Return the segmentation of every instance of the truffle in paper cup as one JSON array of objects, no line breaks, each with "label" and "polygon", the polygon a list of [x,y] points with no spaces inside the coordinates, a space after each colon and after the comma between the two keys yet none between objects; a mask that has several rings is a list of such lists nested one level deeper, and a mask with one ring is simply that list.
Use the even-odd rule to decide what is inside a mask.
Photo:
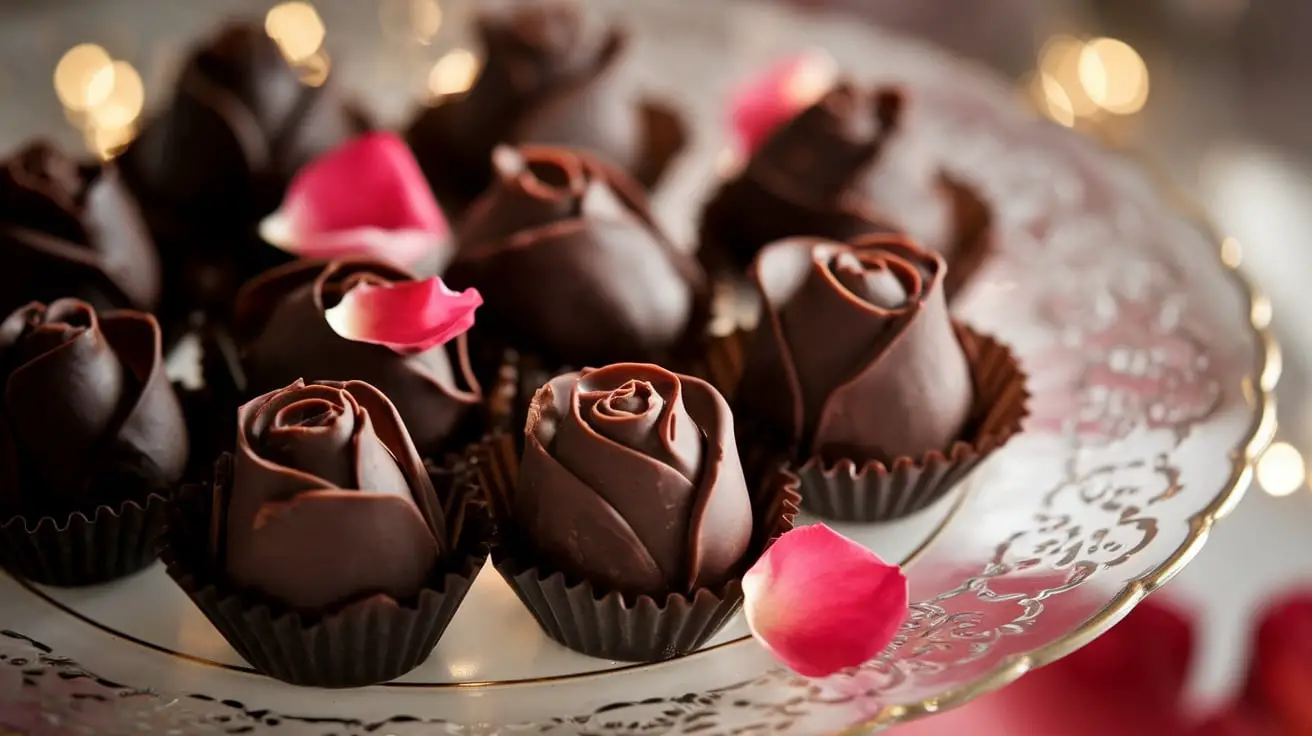
[{"label": "truffle in paper cup", "polygon": [[98,313],[85,302],[65,298],[47,306],[35,302],[14,312],[0,324],[0,363],[7,371],[0,378],[5,399],[0,411],[0,456],[7,458],[0,469],[0,566],[39,583],[64,586],[93,585],[129,575],[151,564],[163,517],[161,493],[181,479],[187,458],[187,435],[181,410],[162,367],[160,327],[149,314],[129,311]]},{"label": "truffle in paper cup", "polygon": [[516,465],[516,453],[508,435],[493,436],[467,454],[473,472],[499,517],[493,560],[497,569],[549,636],[571,649],[593,656],[628,661],[657,661],[689,653],[711,638],[737,612],[742,600],[741,576],[773,539],[791,528],[797,505],[796,478],[782,472],[751,491],[738,464],[729,405],[707,383],[647,364],[621,364],[557,377],[537,393],[531,410],[523,459]]},{"label": "truffle in paper cup", "polygon": [[899,236],[868,236],[847,244],[810,238],[784,240],[764,248],[750,272],[764,301],[762,318],[743,354],[743,373],[736,392],[736,406],[749,432],[739,439],[745,450],[770,461],[748,470],[761,473],[778,460],[789,461],[802,480],[803,507],[827,518],[848,521],[882,521],[916,511],[945,494],[984,458],[1020,431],[1026,411],[1025,377],[1011,352],[1003,345],[951,320],[944,299],[942,258]]},{"label": "truffle in paper cup", "polygon": [[260,672],[294,684],[335,688],[364,686],[396,678],[424,662],[449,623],[486,559],[486,521],[475,495],[451,482],[451,474],[429,475],[393,407],[379,391],[361,382],[303,384],[299,382],[242,406],[236,452],[219,459],[213,483],[183,487],[171,505],[161,553],[169,574],[238,652]]}]

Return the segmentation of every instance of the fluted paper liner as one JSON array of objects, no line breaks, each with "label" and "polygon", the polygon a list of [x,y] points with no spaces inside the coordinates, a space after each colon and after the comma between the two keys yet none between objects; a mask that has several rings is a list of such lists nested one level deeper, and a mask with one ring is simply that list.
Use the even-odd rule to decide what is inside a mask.
[{"label": "fluted paper liner", "polygon": [[[471,495],[456,487],[448,474],[438,472],[433,479],[451,510],[447,518],[451,540],[455,540],[455,551],[414,600],[396,601],[381,595],[348,604],[339,610],[317,617],[303,615],[256,594],[233,588],[214,567],[208,548],[213,502],[213,483],[184,486],[171,500],[161,554],[168,573],[233,647],[256,671],[291,684],[329,688],[360,687],[392,680],[418,667],[431,653],[459,607],[486,559],[486,519],[480,504],[470,504]],[[226,482],[228,469],[220,469],[217,482]]]},{"label": "fluted paper liner", "polygon": [[157,542],[165,523],[165,498],[151,493],[141,502],[130,500],[115,508],[100,506],[89,515],[80,512],[72,513],[61,522],[50,516],[30,517],[19,515],[0,521],[0,567],[37,583],[61,587],[75,587],[104,583],[133,574],[149,566],[156,558]]},{"label": "fluted paper liner", "polygon": [[[919,458],[898,457],[889,465],[874,460],[861,466],[847,459],[826,467],[819,458],[793,459],[787,441],[747,417],[739,416],[737,424],[740,454],[749,483],[784,465],[799,477],[804,510],[826,519],[851,522],[878,522],[896,519],[921,510],[943,497],[991,454],[1019,432],[1028,413],[1028,394],[1025,375],[1008,346],[957,321],[953,325],[969,361],[975,390],[975,405],[965,436],[971,439],[957,441],[946,451],[932,451]],[[710,340],[693,372],[711,383],[731,397],[741,376],[748,333],[742,330]]]},{"label": "fluted paper liner", "polygon": [[780,535],[792,528],[798,505],[797,478],[782,471],[760,486],[752,503],[755,519],[753,542],[733,579],[716,589],[700,588],[691,595],[672,593],[662,603],[649,596],[627,597],[617,592],[598,589],[588,581],[572,579],[536,560],[530,543],[516,534],[509,512],[517,474],[518,457],[510,436],[500,433],[468,451],[469,468],[486,495],[500,529],[492,550],[493,564],[550,638],[575,651],[604,659],[641,662],[665,660],[688,654],[705,644],[738,612],[743,600],[741,576]]}]

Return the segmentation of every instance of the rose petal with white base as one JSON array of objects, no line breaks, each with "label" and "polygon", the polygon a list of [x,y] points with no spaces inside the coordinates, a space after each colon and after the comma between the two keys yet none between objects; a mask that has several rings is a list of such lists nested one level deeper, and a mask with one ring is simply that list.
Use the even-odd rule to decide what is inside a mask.
[{"label": "rose petal with white base", "polygon": [[838,78],[838,63],[825,51],[812,51],[781,59],[758,76],[743,84],[732,97],[730,116],[739,154],[745,159],[780,125],[816,101],[835,84]]},{"label": "rose petal with white base", "polygon": [[449,227],[409,147],[393,133],[368,133],[345,143],[304,166],[293,179],[281,207],[260,223],[260,235],[271,244],[305,259],[329,259],[366,256],[409,268],[438,261],[441,253],[448,247]]},{"label": "rose petal with white base", "polygon": [[420,353],[452,340],[472,327],[475,310],[484,302],[478,291],[473,288],[458,292],[449,289],[438,276],[418,281],[404,281],[392,283],[358,283],[343,295],[340,302],[324,312],[327,322],[336,333],[346,339],[384,346],[402,354]]},{"label": "rose petal with white base", "polygon": [[744,610],[749,627],[759,642],[787,667],[806,677],[824,677],[861,664],[878,656],[893,639],[908,613],[908,582],[898,566],[885,563],[876,554],[821,524],[796,528],[782,535],[762,556],[743,578]]}]

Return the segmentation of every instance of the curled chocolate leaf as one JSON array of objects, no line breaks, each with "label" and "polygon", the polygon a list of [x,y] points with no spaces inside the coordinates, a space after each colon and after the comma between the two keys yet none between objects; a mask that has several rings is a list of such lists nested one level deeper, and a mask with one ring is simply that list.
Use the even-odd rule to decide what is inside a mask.
[{"label": "curled chocolate leaf", "polygon": [[156,307],[160,294],[160,269],[158,257],[136,204],[113,166],[80,166],[47,141],[33,141],[0,162],[0,244],[6,252],[5,268],[0,273],[0,314],[6,314],[31,301],[48,301],[69,296],[84,299],[99,308],[132,308],[149,311]]},{"label": "curled chocolate leaf", "polygon": [[518,348],[541,355],[549,366],[601,364],[620,361],[658,361],[702,325],[707,299],[707,280],[695,260],[675,247],[658,228],[651,215],[644,195],[624,173],[583,152],[560,148],[528,147],[519,150],[503,147],[496,151],[497,182],[475,203],[457,234],[460,249],[444,277],[454,289],[476,287],[486,300],[480,315],[480,334],[494,336]]},{"label": "curled chocolate leaf", "polygon": [[29,515],[71,513],[143,498],[150,493],[169,489],[182,475],[187,456],[187,436],[181,410],[164,371],[159,326],[149,314],[126,311],[97,314],[88,303],[65,298],[46,305],[34,303],[17,310],[0,324],[0,376],[3,380],[3,420],[0,424],[0,503]]},{"label": "curled chocolate leaf", "polygon": [[526,429],[526,445],[515,495],[515,520],[532,545],[559,569],[611,591],[657,597],[721,585],[732,575],[748,549],[753,530],[753,512],[735,444],[733,418],[723,397],[705,382],[648,364],[620,364],[555,377],[534,396]]},{"label": "curled chocolate leaf", "polygon": [[640,103],[615,74],[629,40],[624,32],[599,20],[574,0],[548,0],[501,11],[483,11],[477,18],[476,29],[487,58],[469,91],[423,112],[406,134],[427,174],[448,205],[458,209],[478,195],[495,177],[490,164],[492,150],[500,143],[530,143],[575,146],[591,149],[635,176],[647,187],[655,183],[676,149],[682,146],[682,133],[668,111]]},{"label": "curled chocolate leaf", "polygon": [[[344,336],[330,322],[326,313],[343,303],[344,296],[358,288],[372,289],[405,283],[406,289],[388,294],[431,296],[438,280],[420,288],[409,273],[377,261],[338,261],[329,263],[299,262],[269,271],[245,286],[238,296],[235,314],[235,330],[250,392],[265,392],[307,376],[325,380],[363,380],[378,388],[397,405],[420,451],[426,455],[439,452],[481,398],[481,390],[469,367],[465,335],[457,336],[451,345],[431,344],[433,336],[447,337],[451,321],[426,322],[434,313],[423,310],[392,314],[391,319],[411,321],[412,330],[370,330],[368,335],[346,332],[360,339]],[[401,339],[406,339],[404,355],[377,342],[388,342],[399,348]],[[365,321],[378,328],[377,318]],[[451,317],[447,309],[436,317]]]},{"label": "curled chocolate leaf", "polygon": [[299,381],[254,399],[239,409],[236,448],[230,482],[215,502],[224,512],[215,516],[212,538],[219,541],[222,567],[234,584],[257,591],[296,609],[318,612],[381,593],[401,601],[419,594],[447,547],[443,513],[425,468],[394,406],[380,391],[361,381],[306,383]]},{"label": "curled chocolate leaf", "polygon": [[815,456],[832,463],[840,459],[889,463],[900,457],[920,458],[930,451],[945,451],[960,437],[973,409],[974,391],[969,364],[949,318],[943,286],[944,260],[899,236],[869,236],[846,244],[809,238],[780,241],[761,250],[750,272],[763,301],[763,315],[751,342],[738,395],[743,409],[789,440],[803,459]]}]

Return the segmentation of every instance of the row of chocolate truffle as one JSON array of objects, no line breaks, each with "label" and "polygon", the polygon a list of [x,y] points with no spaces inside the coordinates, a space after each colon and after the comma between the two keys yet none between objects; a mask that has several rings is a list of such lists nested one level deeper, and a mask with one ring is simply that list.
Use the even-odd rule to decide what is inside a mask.
[{"label": "row of chocolate truffle", "polygon": [[[239,24],[226,27],[196,51],[181,71],[172,100],[117,162],[140,203],[161,255],[152,255],[137,212],[128,204],[114,169],[81,169],[40,146],[10,157],[4,195],[6,223],[26,231],[20,247],[32,265],[10,271],[17,286],[10,306],[85,292],[97,305],[159,310],[167,332],[174,336],[196,309],[226,321],[236,289],[249,278],[288,259],[287,254],[258,243],[255,225],[275,208],[295,175],[309,162],[369,128],[329,83],[316,88],[302,84],[260,27]],[[627,39],[622,31],[596,22],[574,2],[548,2],[478,15],[477,30],[488,57],[471,89],[424,111],[406,135],[449,218],[463,222],[468,205],[499,177],[493,152],[500,143],[540,142],[580,146],[610,170],[629,173],[620,191],[654,186],[687,136],[676,115],[656,105],[640,103],[615,71]],[[743,270],[761,246],[785,236],[811,235],[840,240],[897,229],[873,204],[872,172],[905,118],[903,96],[895,89],[866,89],[833,76],[814,98],[798,98],[788,79],[770,71],[771,111],[739,145],[747,164],[710,199],[702,219],[702,257],[716,272]],[[941,241],[932,243],[952,263],[950,296],[990,250],[989,210],[968,186],[942,175],[937,185],[916,196],[942,201],[950,222]],[[376,254],[426,275],[440,268],[442,253]],[[441,211],[426,213],[423,224],[433,233],[445,227]],[[329,216],[337,227],[351,225],[349,214]],[[627,287],[635,274],[607,274]],[[686,264],[677,264],[682,275],[698,287]]]}]

